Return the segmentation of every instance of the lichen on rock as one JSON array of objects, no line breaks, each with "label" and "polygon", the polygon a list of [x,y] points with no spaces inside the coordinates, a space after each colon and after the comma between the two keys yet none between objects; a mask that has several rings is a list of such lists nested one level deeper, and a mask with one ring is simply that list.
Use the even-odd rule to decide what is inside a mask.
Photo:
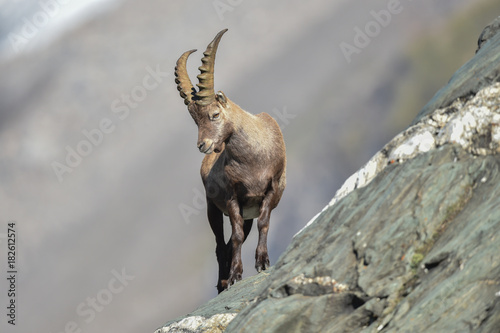
[{"label": "lichen on rock", "polygon": [[[449,106],[438,110],[431,114],[424,117],[418,122],[396,136],[377,153],[358,171],[346,180],[325,209],[332,206],[339,200],[354,190],[365,186],[387,166],[396,163],[402,163],[418,155],[449,143],[459,144],[465,150],[473,154],[480,155],[495,154],[500,152],[500,83],[495,83],[481,90],[473,97],[467,100],[459,99]],[[314,221],[314,217],[306,226],[310,225]]]},{"label": "lichen on rock", "polygon": [[199,333],[203,332],[212,333],[224,332],[227,326],[234,318],[238,314],[234,313],[222,313],[220,314],[216,314],[208,318],[201,316],[193,316],[187,317],[179,321],[158,329],[155,333]]}]

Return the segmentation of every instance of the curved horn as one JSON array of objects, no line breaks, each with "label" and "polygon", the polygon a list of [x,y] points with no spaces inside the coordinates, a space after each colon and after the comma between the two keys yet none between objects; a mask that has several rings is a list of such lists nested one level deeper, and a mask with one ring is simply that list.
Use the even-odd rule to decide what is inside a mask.
[{"label": "curved horn", "polygon": [[191,53],[195,52],[197,50],[195,49],[184,52],[181,56],[176,63],[175,70],[175,81],[177,85],[177,89],[180,93],[180,95],[184,100],[185,105],[188,105],[192,101],[192,97],[196,94],[196,91],[190,80],[186,69],[186,65],[187,59]]},{"label": "curved horn", "polygon": [[203,65],[199,67],[200,73],[197,77],[199,81],[198,88],[199,86],[199,91],[195,94],[196,96],[195,103],[202,106],[207,105],[211,103],[215,100],[214,83],[214,71],[215,57],[218,45],[222,36],[228,29],[223,29],[225,30],[220,31],[213,40],[207,47],[206,51],[204,52],[204,56],[201,60]]}]

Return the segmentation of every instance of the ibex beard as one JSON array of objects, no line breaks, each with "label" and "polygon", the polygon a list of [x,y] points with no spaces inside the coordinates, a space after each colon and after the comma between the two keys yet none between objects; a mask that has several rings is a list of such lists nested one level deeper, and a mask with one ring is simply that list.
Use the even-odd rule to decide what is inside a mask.
[{"label": "ibex beard", "polygon": [[[198,137],[197,146],[199,151],[206,154],[201,164],[201,175],[206,193],[208,219],[216,240],[216,255],[219,267],[217,287],[219,293],[242,278],[243,267],[241,257],[241,247],[250,232],[254,219],[257,218],[259,237],[255,257],[255,266],[258,272],[268,269],[270,264],[267,247],[267,237],[271,212],[279,203],[286,184],[286,157],[284,140],[278,124],[271,116],[265,113],[254,115],[245,111],[226,97],[222,91],[215,93],[213,85],[215,57],[218,45],[222,36],[228,29],[223,29],[207,47],[200,68],[198,91],[194,88],[187,74],[186,65],[187,59],[195,50],[188,51],[181,55],[176,65],[175,72],[177,88],[198,128]],[[224,237],[223,214],[229,216],[232,232],[230,240],[226,245]]]}]

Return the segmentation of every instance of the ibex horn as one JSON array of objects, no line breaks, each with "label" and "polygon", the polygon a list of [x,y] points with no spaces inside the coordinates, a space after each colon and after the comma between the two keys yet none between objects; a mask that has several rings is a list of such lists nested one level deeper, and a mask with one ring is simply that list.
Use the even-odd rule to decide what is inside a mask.
[{"label": "ibex horn", "polygon": [[207,47],[206,51],[204,52],[204,56],[201,60],[203,65],[199,67],[200,73],[198,76],[199,84],[197,84],[199,91],[194,95],[196,96],[195,101],[196,104],[201,106],[210,104],[215,100],[214,83],[214,71],[215,57],[218,45],[222,36],[228,29],[223,29],[225,30],[220,31],[213,40]]},{"label": "ibex horn", "polygon": [[193,97],[197,93],[191,82],[187,73],[186,66],[187,59],[191,53],[195,52],[197,49],[193,49],[182,54],[178,60],[176,64],[175,71],[175,77],[176,77],[175,81],[177,84],[177,89],[180,93],[180,96],[184,99],[184,103],[187,105],[191,102]]}]

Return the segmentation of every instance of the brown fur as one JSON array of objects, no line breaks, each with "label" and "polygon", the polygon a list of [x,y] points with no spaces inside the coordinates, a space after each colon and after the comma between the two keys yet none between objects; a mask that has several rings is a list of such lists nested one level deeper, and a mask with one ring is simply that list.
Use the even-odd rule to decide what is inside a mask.
[{"label": "brown fur", "polygon": [[[206,190],[209,222],[216,237],[219,268],[219,279],[217,287],[220,292],[242,277],[241,246],[249,232],[254,218],[258,218],[259,240],[257,248],[255,268],[259,271],[269,268],[269,261],[267,249],[267,235],[271,211],[278,205],[286,184],[285,170],[286,162],[284,141],[278,125],[272,117],[265,113],[254,115],[247,113],[224,96],[225,104],[219,101],[223,98],[218,97],[215,104],[203,108],[191,106],[196,109],[194,118],[199,127],[198,147],[213,145],[215,151],[205,156],[201,168],[201,176]],[[222,213],[229,216],[232,228],[232,235],[229,243],[225,244],[223,233],[223,225]],[[210,115],[219,111],[219,120],[210,120]],[[221,96],[220,91],[217,96]]]},{"label": "brown fur", "polygon": [[[196,103],[196,100],[187,100],[188,109],[198,127],[199,132],[197,145],[200,151],[207,154],[203,160],[201,167],[201,175],[206,192],[208,220],[216,238],[216,253],[219,266],[219,276],[217,286],[219,293],[242,278],[241,246],[251,229],[254,218],[257,218],[259,237],[255,258],[255,266],[258,272],[267,269],[270,265],[267,248],[267,237],[271,211],[278,205],[286,184],[286,163],[285,146],[282,134],[276,121],[266,113],[255,115],[249,114],[227,98],[222,92],[218,92],[209,104]],[[231,223],[232,233],[230,241],[226,244],[224,239],[223,224],[223,214],[228,215]],[[191,87],[188,79],[181,73],[182,84],[189,88],[180,88],[181,96],[188,96],[186,90]],[[185,71],[181,64],[179,72]]]}]

